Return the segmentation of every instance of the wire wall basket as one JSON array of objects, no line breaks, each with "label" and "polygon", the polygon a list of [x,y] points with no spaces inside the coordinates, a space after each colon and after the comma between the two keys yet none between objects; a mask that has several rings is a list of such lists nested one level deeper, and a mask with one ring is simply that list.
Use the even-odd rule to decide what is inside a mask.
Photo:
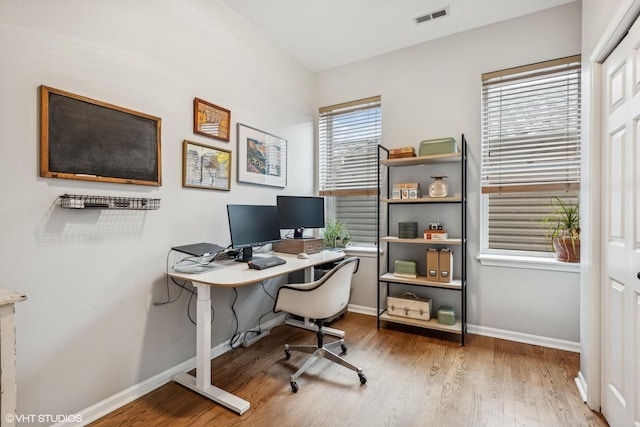
[{"label": "wire wall basket", "polygon": [[64,194],[59,198],[61,208],[78,209],[92,208],[105,209],[118,209],[141,210],[157,210],[160,206],[160,199],[124,197],[98,196]]}]

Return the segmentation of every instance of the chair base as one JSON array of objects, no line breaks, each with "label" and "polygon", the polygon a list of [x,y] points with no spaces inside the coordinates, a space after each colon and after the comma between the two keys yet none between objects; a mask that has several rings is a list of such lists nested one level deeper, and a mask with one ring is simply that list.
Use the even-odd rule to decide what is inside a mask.
[{"label": "chair base", "polygon": [[306,345],[285,345],[285,358],[290,359],[291,351],[295,351],[312,354],[299,369],[294,374],[290,376],[290,382],[291,388],[294,393],[298,391],[297,378],[301,375],[319,359],[327,359],[342,366],[357,372],[362,385],[366,383],[366,377],[361,369],[341,357],[332,350],[336,347],[340,346],[343,353],[346,353],[347,349],[343,339],[320,346]]}]

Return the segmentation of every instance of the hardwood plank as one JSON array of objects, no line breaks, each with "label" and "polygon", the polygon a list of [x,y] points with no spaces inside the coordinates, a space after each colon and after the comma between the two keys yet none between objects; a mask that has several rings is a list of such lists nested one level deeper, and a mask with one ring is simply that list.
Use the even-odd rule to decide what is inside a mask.
[{"label": "hardwood plank", "polygon": [[268,336],[250,347],[233,350],[213,360],[212,379],[214,384],[249,401],[252,405],[248,412],[240,416],[173,382],[161,387],[94,422],[91,426],[258,426],[267,425],[356,426],[371,425],[423,426],[430,425],[472,426],[606,426],[604,419],[582,402],[574,382],[579,366],[579,354],[467,334],[466,347],[460,347],[457,334],[448,340],[420,334],[408,327],[376,329],[376,317],[349,313],[332,326],[345,330],[348,352],[344,357],[363,368],[368,380],[366,385],[361,385],[355,372],[323,360],[298,379],[300,390],[295,394],[290,391],[289,376],[305,361],[306,355],[293,353],[290,361],[284,358],[283,344],[313,344],[315,339],[314,333],[289,326],[278,326]]}]

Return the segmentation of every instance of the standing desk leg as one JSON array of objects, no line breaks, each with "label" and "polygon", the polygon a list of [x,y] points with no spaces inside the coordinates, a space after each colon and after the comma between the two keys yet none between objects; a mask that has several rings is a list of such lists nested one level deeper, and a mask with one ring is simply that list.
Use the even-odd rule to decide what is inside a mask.
[{"label": "standing desk leg", "polygon": [[[310,322],[309,318],[306,318],[302,321],[295,319],[286,319],[285,324],[300,328],[309,330],[317,332],[317,326],[313,323]],[[324,331],[328,334],[340,338],[344,338],[346,332],[334,328],[324,327]],[[314,267],[304,268],[304,282],[307,283],[314,281]]]},{"label": "standing desk leg", "polygon": [[210,357],[211,349],[211,300],[210,293],[212,288],[208,285],[194,282],[197,292],[197,313],[196,376],[194,377],[186,373],[182,373],[173,377],[174,381],[236,412],[241,415],[249,409],[250,403],[211,384],[211,361]]}]

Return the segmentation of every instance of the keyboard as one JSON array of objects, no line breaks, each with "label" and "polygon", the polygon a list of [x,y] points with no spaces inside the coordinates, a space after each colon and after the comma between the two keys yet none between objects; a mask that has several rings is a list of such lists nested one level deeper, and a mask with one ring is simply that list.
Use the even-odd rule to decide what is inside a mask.
[{"label": "keyboard", "polygon": [[273,267],[284,264],[287,262],[283,259],[276,256],[271,256],[267,257],[255,258],[247,263],[249,268],[253,269],[260,270]]}]

